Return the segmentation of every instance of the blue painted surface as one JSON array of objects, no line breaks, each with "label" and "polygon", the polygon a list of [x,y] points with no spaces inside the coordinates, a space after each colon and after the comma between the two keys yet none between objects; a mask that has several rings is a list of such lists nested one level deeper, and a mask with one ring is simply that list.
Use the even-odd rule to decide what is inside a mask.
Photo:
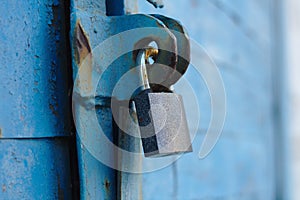
[{"label": "blue painted surface", "polygon": [[0,200],[15,200],[46,199],[52,200],[72,199],[70,171],[69,161],[68,140],[66,139],[39,139],[5,139],[0,140],[1,153],[0,154]]},{"label": "blue painted surface", "polygon": [[70,115],[68,103],[68,84],[66,80],[68,66],[66,58],[67,47],[65,35],[64,1],[52,0],[32,0],[28,1],[8,1],[0,5],[0,39],[1,43],[0,48],[1,55],[0,64],[1,69],[0,78],[1,82],[0,89],[1,98],[0,99],[0,126],[2,137],[9,138],[41,137],[64,136],[69,135]]},{"label": "blue painted surface", "polygon": [[69,103],[68,76],[67,47],[65,9],[65,1],[53,0],[35,0],[21,1],[9,0],[1,3],[0,8],[0,82],[0,158],[0,199],[72,199],[69,151],[69,142],[71,116]]},{"label": "blue painted surface", "polygon": [[[197,130],[197,135],[193,143],[194,153],[185,155],[172,166],[149,174],[144,174],[143,189],[144,200],[167,199],[176,199],[180,200],[199,199],[276,199],[273,135],[274,126],[272,104],[273,99],[272,88],[273,69],[271,65],[271,46],[272,42],[271,22],[271,1],[235,1],[215,0],[207,1],[187,0],[165,1],[165,8],[156,10],[141,0],[139,4],[141,13],[159,13],[180,20],[185,26],[190,36],[203,46],[213,58],[220,70],[224,81],[227,98],[227,117],[221,138],[209,156],[203,160],[198,159],[198,152],[210,119],[211,112],[210,107],[210,98],[203,79],[190,67],[185,76],[191,83],[193,88],[200,92],[196,95],[200,98],[200,127],[191,123],[190,130]],[[194,116],[191,112],[189,96],[183,96],[188,117],[191,121]],[[179,94],[186,89],[179,83],[174,87]]]},{"label": "blue painted surface", "polygon": [[[116,199],[116,186],[117,172],[103,164],[94,157],[82,143],[77,130],[77,144],[79,173],[80,191],[80,199],[88,200],[99,199]],[[105,16],[106,10],[105,2],[104,0],[93,2],[95,1],[71,1],[71,23],[70,38],[72,46],[72,52],[73,78],[75,81],[78,71],[78,58],[75,60],[75,54],[76,42],[76,32],[75,32],[77,24],[79,21],[85,34],[86,32],[88,45],[83,48],[92,49],[98,43],[94,42],[98,37],[101,41],[108,37],[101,27],[104,24],[100,22],[94,24],[90,19],[95,18],[96,12],[98,17]],[[100,116],[104,118],[99,120],[106,125],[104,125],[104,130],[111,141],[113,138],[113,134],[111,112],[105,108],[100,110]],[[113,159],[112,152],[107,152],[107,156]],[[90,34],[95,34],[95,38]],[[107,24],[106,31],[109,27]],[[85,28],[90,26],[90,29]],[[108,86],[110,84],[107,80]]]},{"label": "blue painted surface", "polygon": [[[80,198],[83,199],[93,200],[94,199],[116,199],[116,189],[117,191],[116,184],[117,172],[108,167],[100,162],[93,156],[90,153],[85,147],[81,145],[80,139],[77,136],[78,142],[78,160],[79,164],[80,182]],[[112,156],[108,151],[107,153]]]}]

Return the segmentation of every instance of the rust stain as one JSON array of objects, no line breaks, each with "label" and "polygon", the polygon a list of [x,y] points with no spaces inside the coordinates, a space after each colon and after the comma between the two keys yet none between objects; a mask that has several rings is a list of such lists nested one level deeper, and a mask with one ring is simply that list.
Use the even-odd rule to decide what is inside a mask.
[{"label": "rust stain", "polygon": [[49,108],[54,115],[57,116],[58,116],[58,114],[56,110],[54,105],[50,104],[49,103]]},{"label": "rust stain", "polygon": [[110,189],[110,183],[106,178],[104,184],[106,190],[109,191]]},{"label": "rust stain", "polygon": [[148,48],[147,48],[145,52],[146,54],[145,59],[147,60],[151,57],[155,60],[159,52],[158,53],[158,49],[150,47]]},{"label": "rust stain", "polygon": [[[80,85],[81,89],[88,93],[92,91],[92,54],[88,36],[87,35],[87,34],[82,27],[80,21],[77,21],[76,24],[75,32],[73,42],[74,54],[74,58],[77,64],[77,67],[80,68],[80,73],[78,73],[78,80],[79,80],[78,84]],[[84,62],[84,67],[81,68],[81,66]]]},{"label": "rust stain", "polygon": [[83,60],[91,53],[91,49],[87,35],[83,29],[79,20],[76,22],[74,43],[73,45],[75,52],[75,58],[76,62],[78,65],[79,66],[81,65]]},{"label": "rust stain", "polygon": [[109,198],[110,196],[110,186],[111,184],[107,178],[106,177],[103,184],[106,195],[106,198],[104,199],[111,199]]}]

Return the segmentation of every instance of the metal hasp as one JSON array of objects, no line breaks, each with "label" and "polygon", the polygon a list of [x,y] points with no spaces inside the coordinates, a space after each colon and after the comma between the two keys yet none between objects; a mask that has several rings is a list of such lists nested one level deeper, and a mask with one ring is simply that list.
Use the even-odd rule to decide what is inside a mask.
[{"label": "metal hasp", "polygon": [[[141,139],[126,134],[116,126],[115,119],[112,113],[111,104],[112,100],[122,102],[130,99],[132,94],[125,89],[114,96],[114,90],[121,77],[136,66],[136,51],[154,41],[161,50],[156,58],[156,62],[176,69],[178,60],[177,53],[177,43],[185,39],[177,39],[172,32],[172,28],[167,26],[159,19],[150,15],[138,14],[122,15],[125,13],[123,7],[116,9],[112,4],[125,5],[122,0],[107,1],[101,0],[96,1],[90,0],[72,0],[71,5],[71,38],[74,86],[73,95],[73,110],[76,126],[77,134],[78,160],[80,179],[80,193],[81,199],[141,199],[142,193],[141,189],[142,181],[141,175],[116,170],[115,166],[123,168],[123,161],[130,160],[131,164],[125,167],[127,171],[138,170],[142,167],[141,159],[128,157],[121,153],[116,153],[115,148],[111,147],[106,141],[127,151],[141,153]],[[165,73],[159,81],[169,84],[166,80],[175,80],[173,70],[167,70],[173,73]],[[137,85],[139,77],[132,77],[127,85]],[[155,66],[149,69],[150,80],[156,75]],[[138,132],[138,127],[127,127],[132,132]],[[188,61],[186,66],[182,64],[181,68],[187,69]],[[104,134],[100,136],[99,125]],[[94,112],[97,119],[92,118]],[[121,110],[118,115],[123,115]]]},{"label": "metal hasp", "polygon": [[68,81],[68,75],[67,46],[67,36],[65,13],[69,6],[65,4],[65,0],[49,0],[27,1],[10,0],[1,3],[0,8],[0,53],[0,82],[0,114],[0,199],[72,199],[71,186],[71,170],[69,152],[69,142],[71,118],[71,109],[69,101],[70,97]]}]

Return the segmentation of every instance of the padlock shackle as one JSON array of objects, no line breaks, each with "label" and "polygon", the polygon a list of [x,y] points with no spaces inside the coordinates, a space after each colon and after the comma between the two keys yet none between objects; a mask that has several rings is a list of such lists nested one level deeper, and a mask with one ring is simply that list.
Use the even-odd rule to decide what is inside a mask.
[{"label": "padlock shackle", "polygon": [[143,49],[138,52],[138,53],[136,62],[139,73],[140,79],[141,77],[141,82],[142,86],[140,87],[142,91],[143,90],[150,89],[150,86],[148,78],[147,70],[146,65],[147,53],[147,49]]}]

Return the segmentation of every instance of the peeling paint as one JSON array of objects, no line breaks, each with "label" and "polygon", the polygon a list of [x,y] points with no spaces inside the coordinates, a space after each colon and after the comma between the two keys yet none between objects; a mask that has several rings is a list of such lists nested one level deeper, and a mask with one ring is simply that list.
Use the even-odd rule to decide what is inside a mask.
[{"label": "peeling paint", "polygon": [[75,56],[76,63],[78,64],[79,68],[82,62],[86,57],[87,55],[91,53],[91,48],[89,42],[89,40],[87,34],[83,29],[80,23],[80,21],[77,21],[75,29],[75,35],[73,47],[77,48],[74,50]]},{"label": "peeling paint", "polygon": [[79,19],[76,23],[75,32],[75,36],[73,40],[74,56],[78,68],[80,68],[84,60],[84,62],[85,66],[78,70],[81,70],[79,74],[77,85],[82,91],[83,94],[90,94],[93,88],[92,81],[92,54],[90,45],[88,35],[84,30],[81,25]]}]

